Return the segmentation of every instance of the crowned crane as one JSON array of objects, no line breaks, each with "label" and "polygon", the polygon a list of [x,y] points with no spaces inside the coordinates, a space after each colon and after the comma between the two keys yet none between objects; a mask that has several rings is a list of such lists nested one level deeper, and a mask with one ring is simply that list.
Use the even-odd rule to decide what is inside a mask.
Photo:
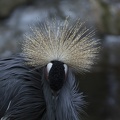
[{"label": "crowned crane", "polygon": [[32,31],[31,35],[25,35],[23,44],[22,45],[22,54],[13,57],[5,58],[0,60],[0,119],[3,120],[81,120],[82,116],[81,115],[84,111],[83,109],[85,105],[83,98],[83,94],[78,91],[78,82],[76,81],[74,73],[76,72],[81,73],[89,70],[94,62],[99,49],[98,44],[99,43],[94,36],[94,31],[87,29],[81,21],[80,19],[76,20],[75,24],[71,25],[67,18],[63,23],[56,19],[52,21],[54,22],[49,22],[41,23],[37,26],[31,27],[31,31]]}]

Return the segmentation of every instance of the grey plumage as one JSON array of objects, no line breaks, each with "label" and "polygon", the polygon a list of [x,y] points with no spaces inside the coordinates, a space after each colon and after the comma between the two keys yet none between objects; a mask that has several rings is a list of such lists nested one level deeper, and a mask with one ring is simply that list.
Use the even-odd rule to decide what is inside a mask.
[{"label": "grey plumage", "polygon": [[47,110],[48,110],[46,114],[48,114],[48,116],[47,120],[55,120],[56,117],[56,120],[78,120],[83,116],[79,115],[82,113],[82,114],[84,113],[83,109],[86,105],[86,103],[83,99],[83,97],[82,93],[79,93],[78,90],[75,79],[75,76],[73,75],[71,70],[69,70],[69,73],[68,78],[64,85],[63,84],[63,88],[60,91],[59,96],[56,97],[58,98],[52,98],[52,96],[51,91],[49,85],[45,82],[47,81],[43,80],[43,85],[44,83],[43,87],[44,95],[46,95],[45,98]]},{"label": "grey plumage", "polygon": [[[41,70],[35,70],[31,72],[31,70],[32,68],[25,65],[24,64],[25,60],[20,56],[16,56],[6,59],[4,59],[0,60],[0,118],[3,120],[39,120],[44,114],[46,106],[45,104],[44,97],[42,89],[41,78]],[[10,102],[11,100],[11,103],[9,107],[9,109],[7,109]]]}]

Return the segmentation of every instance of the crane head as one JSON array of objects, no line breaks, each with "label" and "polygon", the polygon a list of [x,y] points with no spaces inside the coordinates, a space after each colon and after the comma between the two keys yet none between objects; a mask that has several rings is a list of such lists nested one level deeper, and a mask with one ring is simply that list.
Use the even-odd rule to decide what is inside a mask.
[{"label": "crane head", "polygon": [[45,75],[48,82],[50,86],[51,90],[54,96],[57,92],[58,94],[60,90],[64,84],[64,83],[66,80],[68,69],[67,65],[62,62],[54,60],[55,61],[51,61],[51,62],[47,64],[45,71]]},{"label": "crane head", "polygon": [[36,27],[31,28],[32,35],[25,36],[25,40],[24,40],[22,49],[23,51],[23,55],[26,61],[26,64],[35,68],[44,68],[43,71],[42,78],[41,80],[43,84],[42,88],[46,105],[46,107],[47,113],[46,111],[47,120],[79,120],[80,116],[79,117],[79,113],[83,113],[83,109],[81,109],[85,106],[85,102],[84,102],[82,93],[79,93],[77,86],[78,86],[77,82],[75,78],[74,72],[83,73],[90,70],[90,69],[95,62],[99,51],[99,40],[96,40],[95,35],[95,31],[87,28],[84,23],[79,19],[74,22],[76,23],[71,25],[71,23],[67,18],[65,21],[61,22],[60,21],[55,19],[51,22],[47,21],[46,23],[40,24]]}]

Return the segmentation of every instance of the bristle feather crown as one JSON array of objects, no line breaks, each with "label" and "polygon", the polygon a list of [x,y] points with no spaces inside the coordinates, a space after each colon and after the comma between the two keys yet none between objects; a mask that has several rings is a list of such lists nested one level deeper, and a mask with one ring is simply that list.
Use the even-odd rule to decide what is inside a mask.
[{"label": "bristle feather crown", "polygon": [[90,30],[86,28],[79,18],[75,23],[74,25],[70,25],[70,23],[68,19],[67,19],[63,22],[61,22],[55,19],[51,22],[47,22],[43,24],[40,24],[39,27],[35,27],[31,28],[33,35],[29,36],[27,35],[25,36],[25,40],[23,44],[23,54],[26,59],[27,63],[28,64],[32,66],[44,66],[50,62],[50,61],[57,60],[62,62],[66,64],[70,67],[79,72],[89,70],[92,64],[93,64],[98,52],[99,52],[99,41],[94,38],[95,34],[94,30]]}]

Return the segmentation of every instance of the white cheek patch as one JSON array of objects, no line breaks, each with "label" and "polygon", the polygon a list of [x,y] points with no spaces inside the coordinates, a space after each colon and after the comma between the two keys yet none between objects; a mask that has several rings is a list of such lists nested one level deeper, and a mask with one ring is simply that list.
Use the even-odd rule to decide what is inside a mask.
[{"label": "white cheek patch", "polygon": [[65,63],[64,66],[65,75],[66,75],[68,71],[68,67]]},{"label": "white cheek patch", "polygon": [[51,69],[53,64],[52,63],[48,63],[47,66],[47,73],[49,73],[50,69]]}]

